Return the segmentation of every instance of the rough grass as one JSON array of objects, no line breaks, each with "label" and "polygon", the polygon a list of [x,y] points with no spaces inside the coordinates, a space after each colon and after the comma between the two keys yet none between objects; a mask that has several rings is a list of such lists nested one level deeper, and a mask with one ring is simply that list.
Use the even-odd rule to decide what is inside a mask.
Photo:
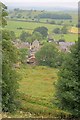
[{"label": "rough grass", "polygon": [[54,105],[53,103],[54,99],[55,89],[54,83],[56,82],[57,78],[57,74],[58,70],[56,69],[51,68],[42,66],[28,66],[26,67],[25,65],[25,67],[18,70],[18,71],[22,76],[21,80],[19,82],[19,91],[20,93],[18,97],[18,101],[19,99],[21,103],[21,108],[20,106],[21,111],[25,112],[29,112],[33,115],[39,117],[41,116],[46,117],[51,117],[60,116],[61,114],[65,115],[69,114],[68,113],[57,109]]},{"label": "rough grass", "polygon": [[42,115],[47,115],[51,114],[51,116],[54,112],[53,111],[54,105],[52,103],[53,97],[55,93],[55,86],[54,88],[53,84],[57,79],[57,74],[56,74],[58,70],[43,66],[28,66],[24,68],[22,68],[18,71],[22,76],[22,78],[19,83],[20,87],[19,88],[20,95],[19,98],[21,102],[22,106],[21,105],[21,110],[27,112],[28,110],[28,112],[36,114],[37,116]]},{"label": "rough grass", "polygon": [[33,66],[34,67],[30,66],[27,66],[27,68],[23,68],[22,70],[22,68],[18,71],[20,72],[22,76],[22,80],[20,82],[20,87],[19,91],[22,93],[26,93],[24,94],[31,96],[35,98],[35,97],[43,99],[42,98],[49,100],[51,99],[49,98],[53,98],[53,93],[55,93],[55,90],[53,86],[53,81],[54,83],[57,78],[57,70],[55,69],[50,68],[43,66],[35,66],[37,67]]},{"label": "rough grass", "polygon": [[61,117],[66,118],[70,115],[70,113],[62,111],[55,107],[54,103],[53,105],[55,91],[55,87],[54,83],[56,82],[57,78],[57,74],[58,70],[56,69],[43,66],[23,66],[19,69],[17,69],[17,72],[23,77],[20,77],[19,86],[19,90],[18,88],[19,94],[17,99],[20,101],[20,107],[19,111],[18,111],[11,113],[3,113],[3,118],[34,118],[50,118],[61,119]]}]

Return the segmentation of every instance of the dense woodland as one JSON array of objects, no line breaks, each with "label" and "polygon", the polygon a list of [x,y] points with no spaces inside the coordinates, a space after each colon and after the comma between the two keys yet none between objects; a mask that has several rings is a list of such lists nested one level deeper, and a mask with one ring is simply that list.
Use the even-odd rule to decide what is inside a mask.
[{"label": "dense woodland", "polygon": [[[21,14],[18,14],[17,18],[12,15],[14,14],[12,13],[16,13],[21,11],[19,9],[15,9],[9,13],[7,12],[7,7],[2,3],[1,3],[2,17],[0,20],[2,20],[2,28],[0,28],[0,31],[2,31],[2,43],[0,42],[2,46],[2,80],[2,111],[3,117],[12,117],[33,118],[56,118],[61,119],[65,118],[69,119],[80,118],[80,80],[79,69],[80,71],[79,65],[80,61],[79,60],[80,52],[79,45],[80,43],[76,39],[71,42],[72,41],[66,41],[65,39],[65,35],[69,35],[70,32],[69,29],[72,25],[68,26],[65,24],[65,20],[59,26],[55,27],[50,33],[51,27],[49,27],[45,26],[45,21],[42,26],[36,21],[38,25],[38,26],[33,29],[32,26],[28,26],[31,31],[31,32],[24,29],[23,26],[25,25],[18,26],[15,31],[14,27],[10,29],[8,25],[10,20],[15,22],[15,18],[16,18],[17,25],[19,21],[19,18],[21,18]],[[69,19],[68,24],[68,25],[71,23],[76,27],[77,22],[73,22],[73,19],[70,14],[62,14],[40,13],[42,14],[38,14],[38,18],[43,18],[60,19]],[[59,39],[55,40],[52,33],[60,35]],[[46,19],[47,24],[53,26],[51,25],[56,23],[55,22],[51,23],[47,20]],[[29,23],[32,18],[30,20],[30,15],[29,18]],[[22,20],[24,25],[24,19]],[[34,27],[34,21],[33,23],[32,21],[33,25]],[[44,12],[46,11],[42,11],[40,12]],[[25,24],[27,24],[27,20]],[[62,21],[58,21],[58,23],[60,22]],[[7,17],[8,15],[9,14],[9,17]],[[22,9],[21,12],[23,12]],[[16,22],[15,25],[16,27]],[[65,44],[65,49],[64,47]]]}]

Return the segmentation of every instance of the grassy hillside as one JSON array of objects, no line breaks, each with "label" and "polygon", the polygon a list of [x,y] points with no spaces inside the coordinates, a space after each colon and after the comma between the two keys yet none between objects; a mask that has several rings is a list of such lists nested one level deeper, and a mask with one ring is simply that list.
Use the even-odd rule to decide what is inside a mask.
[{"label": "grassy hillside", "polygon": [[[73,21],[74,21],[75,23],[78,18],[77,11],[63,11],[65,12],[61,11],[52,11],[38,10],[24,10],[16,9],[13,11],[9,11],[9,18],[13,18],[24,19],[28,20],[29,19],[33,19],[34,17],[34,19],[38,18],[38,15],[45,13],[54,14],[67,14],[71,15]],[[41,18],[39,18],[39,19],[40,19]]]},{"label": "grassy hillside", "polygon": [[54,89],[53,87],[53,83],[57,78],[57,74],[56,76],[57,70],[55,69],[49,68],[44,66],[42,67],[43,66],[38,66],[34,67],[33,65],[33,67],[29,66],[30,67],[20,69],[19,71],[22,75],[22,80],[20,82],[20,88],[19,90],[27,95],[29,94],[30,96],[34,97],[38,97],[45,98],[46,96],[47,100],[50,100],[50,97],[54,96],[53,95],[53,91],[56,92],[52,89]]},{"label": "grassy hillside", "polygon": [[[48,67],[40,66],[24,66],[26,67],[21,67],[21,68],[17,70],[20,75],[22,76],[20,81],[19,82],[19,86],[20,84],[19,88],[20,96],[19,94],[18,100],[20,100],[21,104],[21,108],[20,106],[21,111],[24,111],[20,114],[23,115],[24,115],[24,117],[30,117],[30,113],[31,115],[31,117],[37,117],[35,116],[39,117],[43,116],[44,117],[52,117],[60,115],[62,113],[67,115],[68,114],[60,110],[56,109],[53,103],[55,91],[55,87],[54,84],[57,79],[57,74],[58,70],[57,69],[53,69]],[[20,116],[20,115],[19,111],[18,113],[15,113],[14,118],[16,115],[16,117]],[[24,114],[25,112],[25,115]]]}]

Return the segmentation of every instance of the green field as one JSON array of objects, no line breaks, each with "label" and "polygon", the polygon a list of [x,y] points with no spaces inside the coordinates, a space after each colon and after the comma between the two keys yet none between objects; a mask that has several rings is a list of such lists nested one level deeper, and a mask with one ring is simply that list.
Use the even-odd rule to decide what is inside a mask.
[{"label": "green field", "polygon": [[[29,117],[28,112],[31,113],[31,117],[37,116],[38,117],[42,116],[45,117],[50,117],[50,116],[52,117],[60,115],[61,113],[65,114],[66,113],[62,111],[57,109],[54,105],[53,103],[54,99],[55,89],[55,85],[54,85],[57,79],[57,74],[58,70],[56,69],[51,68],[43,66],[30,66],[26,65],[28,66],[22,67],[21,68],[17,70],[20,75],[22,76],[19,82],[19,90],[17,90],[21,93],[20,94],[18,98],[19,101],[20,99],[21,105],[20,110],[23,111],[22,116],[25,112],[24,118],[25,116]],[[16,115],[17,114],[18,118],[20,115],[21,114],[16,112],[15,117]]]},{"label": "green field", "polygon": [[[66,13],[72,16],[72,21],[71,24],[69,21],[71,20],[64,20],[63,19],[64,23],[70,23],[70,25],[72,24],[76,25],[78,20],[78,15],[77,11],[63,11],[65,12],[61,11],[52,11],[38,10],[18,10],[14,11],[9,11],[9,18],[14,19],[12,18],[19,19],[32,20],[33,21],[37,19],[38,19],[38,17],[37,16],[44,13],[57,14],[66,14]],[[43,19],[39,18],[39,21],[42,22],[40,21],[45,22],[46,22],[46,20],[50,21],[54,20],[55,22],[59,21],[58,22],[63,20],[60,19],[61,20],[49,19]],[[20,18],[16,17],[20,15]],[[36,17],[36,18],[35,19],[35,17]]]},{"label": "green field", "polygon": [[55,86],[54,88],[53,84],[57,79],[57,69],[54,69],[43,66],[38,66],[34,67],[30,66],[25,67],[27,68],[22,68],[18,71],[22,76],[20,83],[19,92],[22,93],[23,96],[22,99],[24,96],[25,100],[23,100],[25,104],[24,103],[23,109],[28,109],[26,108],[32,105],[34,107],[31,109],[36,109],[35,106],[36,106],[39,111],[39,107],[43,107],[44,110],[46,106],[48,108],[53,108],[53,105],[51,101],[52,101],[55,91]]},{"label": "green field", "polygon": [[[63,39],[65,39],[65,41],[72,42],[78,41],[78,34],[64,34]],[[59,35],[54,34],[53,37],[54,39],[59,40],[61,37],[61,35],[57,34]]]},{"label": "green field", "polygon": [[[43,23],[30,22],[16,21],[8,21],[8,23],[6,27],[6,29],[8,29],[10,31],[14,31],[15,32],[17,37],[19,37],[22,31],[24,30],[24,31],[32,33],[32,32],[36,27],[40,27],[43,26],[47,27],[49,32],[47,33],[52,34],[53,29],[58,27],[59,28],[63,27],[60,25],[55,25]],[[63,38],[67,41],[73,42],[78,40],[78,35],[77,34],[73,34],[67,33],[69,34],[65,34]],[[60,36],[62,35],[57,34],[53,35],[53,38],[57,40],[58,40],[62,37]],[[16,28],[21,28],[20,27],[24,29],[18,29]],[[69,28],[71,28],[70,26]]]},{"label": "green field", "polygon": [[48,28],[50,34],[51,32],[52,34],[52,30],[57,27],[61,28],[60,27],[62,26],[57,25],[47,24],[43,23],[31,22],[25,22],[21,21],[23,22],[17,21],[8,21],[8,23],[6,27],[8,30],[12,30],[15,31],[15,32],[18,36],[20,34],[22,30],[18,30],[17,28],[22,27],[23,29],[24,30],[32,32],[36,27],[39,27],[44,26]]},{"label": "green field", "polygon": [[[25,92],[27,96],[28,94],[32,96],[33,97],[37,97],[46,98],[47,100],[51,100],[50,99],[53,95],[53,91],[56,92],[52,89],[54,88],[53,86],[53,82],[57,79],[57,75],[56,72],[57,74],[57,69],[55,69],[43,66],[35,66],[37,67],[33,66],[34,67],[30,66],[28,66],[24,69],[25,68],[20,69],[19,73],[20,71],[22,75],[22,81],[20,81],[20,89],[21,93],[23,91],[24,94]],[[35,87],[36,86],[38,87]]]},{"label": "green field", "polygon": [[[77,25],[78,17],[78,16],[76,11],[67,11],[63,12],[59,11],[49,11],[41,10],[43,11],[35,10],[15,10],[10,12],[9,13],[8,26],[7,24],[6,29],[11,30],[9,31],[14,31],[16,33],[16,37],[19,37],[22,31],[24,31],[32,33],[35,28],[39,27],[44,26],[48,28],[48,34],[51,34],[55,40],[59,40],[61,37],[62,36],[58,34],[54,34],[54,36],[52,31],[56,28],[62,28],[63,25],[67,25],[67,28],[69,32],[71,28],[76,26]],[[35,17],[37,18],[34,17],[44,13],[48,13],[52,14],[50,13],[66,14],[66,13],[72,16],[72,17],[71,21],[70,19],[55,19],[43,18],[39,18],[39,20],[37,23],[38,17]],[[64,39],[66,40],[64,41],[68,41],[72,42],[77,41],[78,37],[78,35],[76,34],[67,33],[69,34],[65,34],[63,38]],[[53,21],[55,22],[55,24],[51,24],[48,22],[50,22]],[[21,15],[19,19],[17,16]],[[23,29],[18,29],[18,28],[22,28]],[[18,21],[19,20],[21,21]],[[62,24],[59,24],[60,23]]]},{"label": "green field", "polygon": [[58,69],[42,66],[31,66],[27,65],[23,66],[23,65],[19,68],[21,69],[16,69],[20,77],[19,83],[19,87],[18,91],[19,93],[17,98],[19,106],[19,110],[15,112],[11,113],[3,113],[3,118],[7,117],[12,118],[50,118],[56,118],[56,117],[60,118],[60,116],[67,116],[71,113],[65,112],[59,109],[54,105],[55,93],[56,91],[55,84],[58,78],[57,76],[58,70]]}]

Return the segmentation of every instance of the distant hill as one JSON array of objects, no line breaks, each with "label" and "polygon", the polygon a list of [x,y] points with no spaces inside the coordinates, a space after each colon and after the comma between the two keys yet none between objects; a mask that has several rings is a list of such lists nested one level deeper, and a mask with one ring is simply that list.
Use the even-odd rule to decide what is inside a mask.
[{"label": "distant hill", "polygon": [[56,6],[51,7],[47,6],[48,7],[44,6],[45,7],[41,6],[27,6],[15,4],[16,5],[10,4],[7,5],[9,10],[12,10],[16,8],[20,8],[24,10],[30,10],[31,9],[36,10],[34,9],[38,10],[42,10],[53,11],[77,11],[77,8],[73,7],[69,7],[63,6],[64,7]]},{"label": "distant hill", "polygon": [[17,19],[15,18],[20,19],[32,20],[36,19],[34,20],[38,19],[36,20],[46,18],[46,19],[50,18],[48,19],[72,19],[72,16],[75,16],[73,14],[77,15],[77,12],[76,11],[72,12],[74,11],[63,11],[65,12],[61,11],[47,11],[43,9],[42,10],[38,10],[34,9],[35,10],[32,9],[28,10],[24,10],[17,8],[13,9],[15,10],[9,10],[9,18],[10,18],[14,19],[12,18]]}]

